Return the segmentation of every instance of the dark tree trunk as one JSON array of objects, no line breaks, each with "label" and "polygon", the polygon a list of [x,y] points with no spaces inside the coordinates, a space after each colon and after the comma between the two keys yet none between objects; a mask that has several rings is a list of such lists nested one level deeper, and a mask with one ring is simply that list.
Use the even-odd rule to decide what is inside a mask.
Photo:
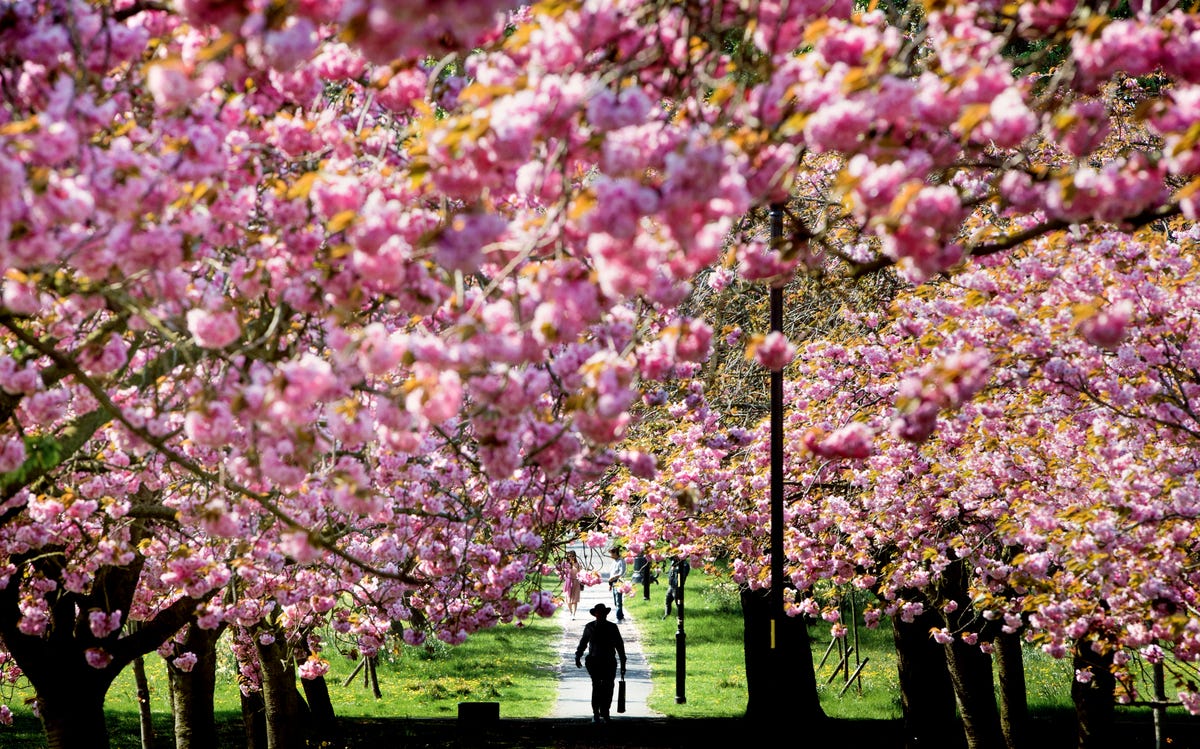
[{"label": "dark tree trunk", "polygon": [[747,719],[776,719],[785,714],[790,721],[798,721],[810,726],[815,721],[823,721],[825,716],[819,701],[809,635],[804,617],[784,617],[775,630],[775,649],[771,647],[771,620],[768,590],[742,590],[741,597],[744,625],[744,646],[748,699],[746,714]]},{"label": "dark tree trunk", "polygon": [[902,708],[904,713],[905,745],[907,749],[917,749],[927,747],[962,746],[963,738],[958,723],[954,691],[947,667],[945,649],[929,636],[930,628],[942,626],[940,617],[936,612],[927,611],[910,623],[905,623],[898,617],[892,618]]},{"label": "dark tree trunk", "polygon": [[105,721],[103,706],[108,683],[100,684],[93,679],[82,685],[76,680],[74,685],[63,684],[62,689],[38,691],[38,703],[49,749],[106,749],[109,745],[109,738]]},{"label": "dark tree trunk", "polygon": [[1090,670],[1093,679],[1087,683],[1082,683],[1077,679],[1073,679],[1071,692],[1077,718],[1078,745],[1079,749],[1094,749],[1110,746],[1115,726],[1115,692],[1116,682],[1111,670],[1112,652],[1102,655],[1094,652],[1088,642],[1076,642],[1073,657],[1075,670]]},{"label": "dark tree trunk", "polygon": [[140,735],[142,749],[152,749],[154,741],[154,731],[150,701],[151,696],[148,679],[146,675],[144,657],[140,656],[135,658],[132,664],[136,687],[136,697],[138,705]]},{"label": "dark tree trunk", "polygon": [[295,663],[286,641],[278,637],[268,645],[256,639],[256,643],[262,672],[262,691],[265,710],[268,749],[301,749],[307,746],[308,709],[296,685]]},{"label": "dark tree trunk", "polygon": [[944,646],[948,671],[951,679],[967,745],[971,749],[1001,749],[1005,744],[995,697],[991,658],[976,646],[967,644],[957,637],[952,642]]},{"label": "dark tree trunk", "polygon": [[264,701],[261,692],[255,691],[248,694],[242,692],[241,697],[242,719],[247,749],[267,749],[267,736]]},{"label": "dark tree trunk", "polygon": [[180,650],[194,653],[198,659],[190,671],[182,671],[168,660],[167,665],[171,691],[176,749],[206,749],[217,746],[217,734],[214,707],[217,662],[216,645],[224,628],[206,630],[191,624]]},{"label": "dark tree trunk", "polygon": [[1019,749],[1030,745],[1029,718],[1022,643],[1019,635],[1015,633],[1009,634],[1001,633],[994,640],[997,667],[1000,684],[1000,712],[1002,729],[1007,749]]},{"label": "dark tree trunk", "polygon": [[[301,683],[311,716],[313,728],[319,732],[327,731],[335,724],[335,714],[325,676],[319,676],[313,679],[301,679]],[[297,658],[308,658],[312,653],[306,638],[301,635],[295,648]]]},{"label": "dark tree trunk", "polygon": [[[93,632],[88,618],[94,612],[129,612],[145,560],[137,556],[126,566],[100,566],[86,592],[75,592],[60,583],[45,596],[50,620],[45,634],[26,634],[20,630],[22,589],[15,581],[0,589],[0,638],[36,693],[49,746],[55,749],[72,747],[101,748],[109,746],[103,711],[105,694],[116,676],[137,658],[154,650],[195,616],[195,609],[200,600],[188,597],[178,599],[135,628],[118,627],[98,638]],[[60,557],[48,546],[27,553],[13,555],[9,561],[23,573],[61,582],[63,570]],[[133,544],[150,534],[138,520],[132,527]],[[98,668],[88,664],[89,650],[92,658],[99,656],[107,662]]]}]

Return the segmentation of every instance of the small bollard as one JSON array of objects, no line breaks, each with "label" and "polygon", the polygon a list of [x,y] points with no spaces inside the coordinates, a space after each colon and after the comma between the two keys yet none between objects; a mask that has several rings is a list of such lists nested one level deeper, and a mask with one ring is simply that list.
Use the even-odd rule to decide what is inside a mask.
[{"label": "small bollard", "polygon": [[459,702],[458,707],[458,721],[461,727],[475,729],[498,722],[500,710],[499,702]]}]

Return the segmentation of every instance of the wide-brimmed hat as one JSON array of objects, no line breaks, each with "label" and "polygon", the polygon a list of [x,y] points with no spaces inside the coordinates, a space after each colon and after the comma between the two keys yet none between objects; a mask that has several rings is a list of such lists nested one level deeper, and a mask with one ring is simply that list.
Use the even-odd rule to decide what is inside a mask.
[{"label": "wide-brimmed hat", "polygon": [[589,613],[594,616],[597,615],[602,614],[606,615],[611,612],[611,608],[606,606],[602,603],[598,603],[590,609]]}]

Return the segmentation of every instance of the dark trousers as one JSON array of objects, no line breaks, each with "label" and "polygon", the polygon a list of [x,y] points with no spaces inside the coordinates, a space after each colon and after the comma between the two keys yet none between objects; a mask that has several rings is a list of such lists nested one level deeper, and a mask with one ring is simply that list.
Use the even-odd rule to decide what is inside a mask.
[{"label": "dark trousers", "polygon": [[609,718],[614,689],[617,665],[615,660],[604,660],[594,659],[589,656],[584,663],[592,681],[592,700],[593,715]]},{"label": "dark trousers", "polygon": [[676,599],[676,588],[673,586],[669,586],[666,593],[665,602],[665,616],[670,616],[672,612],[672,606]]}]

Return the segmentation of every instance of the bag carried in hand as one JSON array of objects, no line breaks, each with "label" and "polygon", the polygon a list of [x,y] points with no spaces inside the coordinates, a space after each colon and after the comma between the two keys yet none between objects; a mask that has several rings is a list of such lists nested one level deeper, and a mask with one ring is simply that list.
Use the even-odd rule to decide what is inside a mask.
[{"label": "bag carried in hand", "polygon": [[617,707],[617,713],[624,713],[626,710],[626,683],[623,677],[619,682],[618,686]]}]

